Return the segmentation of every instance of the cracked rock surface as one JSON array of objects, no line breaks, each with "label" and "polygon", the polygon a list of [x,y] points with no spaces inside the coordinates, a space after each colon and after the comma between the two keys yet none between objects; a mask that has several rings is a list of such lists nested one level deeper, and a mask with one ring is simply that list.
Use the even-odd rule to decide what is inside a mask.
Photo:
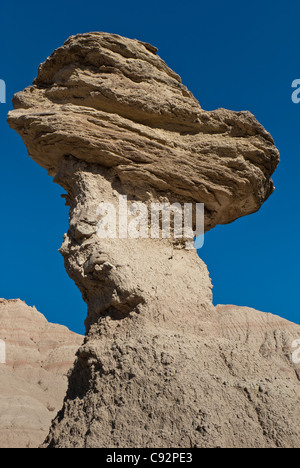
[{"label": "cracked rock surface", "polygon": [[49,172],[66,191],[66,202],[70,209],[70,224],[61,249],[67,271],[80,290],[88,306],[85,341],[78,351],[63,407],[52,424],[44,447],[299,447],[299,373],[292,361],[292,343],[300,334],[300,327],[272,315],[233,306],[213,306],[211,282],[206,266],[193,250],[186,250],[182,241],[174,238],[100,238],[97,234],[100,201],[117,204],[121,195],[133,202],[197,202],[205,204],[205,231],[257,211],[273,190],[272,175],[279,161],[279,154],[270,135],[249,112],[234,112],[223,109],[205,112],[180,79],[157,54],[157,49],[149,44],[106,33],[89,33],[71,37],[40,66],[38,76],[32,85],[14,97],[14,110],[9,114],[8,122],[22,137],[32,158]]}]

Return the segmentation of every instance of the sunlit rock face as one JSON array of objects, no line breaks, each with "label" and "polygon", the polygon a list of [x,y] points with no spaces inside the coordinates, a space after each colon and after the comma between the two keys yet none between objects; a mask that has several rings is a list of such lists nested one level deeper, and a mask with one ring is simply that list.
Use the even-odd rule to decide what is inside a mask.
[{"label": "sunlit rock face", "polygon": [[206,266],[193,250],[187,250],[183,241],[173,238],[98,237],[99,202],[116,204],[121,196],[148,206],[155,202],[201,203],[205,204],[205,231],[257,211],[273,190],[271,176],[278,164],[279,155],[271,137],[249,112],[234,112],[226,110],[204,111],[180,79],[157,54],[157,49],[149,44],[106,33],[91,33],[71,37],[40,66],[38,76],[33,85],[14,97],[14,111],[10,112],[8,122],[22,137],[32,158],[47,170],[66,191],[66,203],[70,207],[69,228],[61,248],[67,271],[79,288],[88,306],[85,343],[79,349],[62,410],[53,422],[44,447],[201,447],[228,446],[267,447],[299,445],[298,424],[299,382],[290,355],[292,337],[300,333],[299,327],[283,320],[252,310],[240,308],[214,308],[212,301],[212,286]]},{"label": "sunlit rock face", "polygon": [[[48,322],[44,316],[33,307],[29,307],[21,300],[6,300],[0,298],[0,448],[38,448],[45,438],[52,420],[62,405],[67,388],[67,373],[74,364],[76,351],[83,341],[83,337],[72,332],[66,327]],[[1,344],[5,343],[5,349]]]},{"label": "sunlit rock face", "polygon": [[61,160],[70,154],[77,159],[112,169],[114,174],[130,192],[138,191],[140,197],[148,197],[149,190],[177,199],[191,200],[204,203],[206,210],[206,229],[222,224],[231,222],[239,217],[255,212],[274,190],[270,178],[279,161],[279,155],[270,135],[250,112],[234,112],[223,109],[208,112],[202,109],[198,102],[182,83],[180,78],[157,54],[156,48],[142,42],[104,33],[91,33],[71,37],[42,64],[34,84],[13,97],[15,110],[9,114],[9,123],[22,137],[28,149],[29,155],[53,175],[57,174]]}]

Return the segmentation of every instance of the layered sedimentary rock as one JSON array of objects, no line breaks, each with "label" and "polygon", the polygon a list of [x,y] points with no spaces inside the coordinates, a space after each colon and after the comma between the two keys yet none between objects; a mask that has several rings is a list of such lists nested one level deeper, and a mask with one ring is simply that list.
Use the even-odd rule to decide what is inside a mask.
[{"label": "layered sedimentary rock", "polygon": [[0,448],[36,448],[42,443],[48,432],[49,426],[63,402],[67,387],[67,373],[74,363],[76,351],[83,341],[83,337],[70,331],[66,327],[49,323],[44,316],[34,308],[28,306],[20,300],[10,300],[0,299],[0,340],[4,358],[0,364]]},{"label": "layered sedimentary rock", "polygon": [[85,342],[78,352],[63,407],[53,424],[44,446],[57,447],[200,447],[223,446],[299,446],[297,415],[299,399],[298,375],[291,360],[291,344],[300,332],[297,326],[258,312],[241,309],[213,308],[212,287],[207,269],[195,251],[185,249],[184,238],[132,238],[124,236],[99,238],[99,202],[117,204],[120,196],[150,206],[154,202],[205,203],[205,231],[257,211],[273,190],[271,176],[278,164],[279,154],[270,135],[249,112],[233,112],[222,109],[206,113],[182,83],[178,75],[168,68],[152,45],[104,33],[92,33],[72,37],[40,66],[38,76],[33,85],[14,97],[15,110],[9,114],[8,122],[22,137],[32,158],[47,170],[66,191],[65,199],[70,209],[70,227],[61,249],[67,271],[79,288],[88,306]]},{"label": "layered sedimentary rock", "polygon": [[62,158],[71,155],[77,159],[109,168],[129,194],[138,194],[139,199],[149,199],[149,191],[187,202],[191,200],[206,204],[206,229],[216,225],[230,222],[241,216],[256,212],[274,189],[270,177],[278,163],[279,157],[271,136],[249,112],[234,112],[223,109],[207,112],[202,110],[198,102],[182,83],[180,77],[170,69],[156,53],[156,49],[148,44],[105,33],[92,33],[72,37],[40,66],[38,75],[33,85],[14,97],[15,111],[9,115],[9,123],[24,139],[30,156],[53,175],[57,174]]}]

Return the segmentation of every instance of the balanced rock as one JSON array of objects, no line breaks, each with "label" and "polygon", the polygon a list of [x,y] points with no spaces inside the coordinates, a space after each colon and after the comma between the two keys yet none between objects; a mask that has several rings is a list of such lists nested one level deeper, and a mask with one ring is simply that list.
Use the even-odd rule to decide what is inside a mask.
[{"label": "balanced rock", "polygon": [[22,137],[28,149],[29,155],[52,175],[56,175],[63,157],[70,156],[109,169],[130,194],[137,195],[138,199],[149,198],[149,192],[154,192],[156,196],[162,192],[173,199],[205,203],[207,230],[218,224],[229,223],[240,217],[257,211],[274,189],[270,178],[280,159],[272,138],[250,112],[234,112],[222,109],[209,112],[202,110],[198,102],[182,83],[180,77],[170,69],[156,53],[157,49],[148,44],[103,32],[73,36],[41,65],[34,84],[13,97],[15,110],[9,114],[8,122]]},{"label": "balanced rock", "polygon": [[88,306],[85,341],[78,351],[63,407],[52,424],[45,447],[274,447],[299,446],[299,380],[292,357],[292,343],[300,333],[300,328],[281,319],[246,309],[214,308],[212,300],[212,287],[207,268],[195,251],[184,249],[183,238],[140,236],[99,236],[100,203],[117,204],[121,197],[149,206],[156,203],[203,203],[205,207],[205,231],[257,211],[273,190],[271,177],[279,161],[279,154],[270,135],[249,112],[233,112],[222,109],[210,112],[204,111],[176,74],[162,60],[151,45],[105,33],[90,33],[72,37],[40,66],[38,76],[33,85],[14,97],[15,110],[9,113],[8,122],[22,137],[32,158],[39,164],[67,191],[66,201],[70,209],[70,225],[61,249],[67,271],[79,288]]}]

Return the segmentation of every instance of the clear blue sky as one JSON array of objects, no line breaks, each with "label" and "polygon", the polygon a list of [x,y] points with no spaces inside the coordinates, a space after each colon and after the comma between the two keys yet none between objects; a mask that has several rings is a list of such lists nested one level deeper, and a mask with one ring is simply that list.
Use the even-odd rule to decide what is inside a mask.
[{"label": "clear blue sky", "polygon": [[300,324],[299,289],[299,245],[300,105],[291,103],[292,81],[300,77],[299,45],[300,29],[300,1],[286,2],[253,1],[247,3],[239,1],[150,1],[59,1],[43,2],[34,0],[29,2],[2,2],[0,9],[0,29],[1,47],[0,78],[7,83],[7,104],[0,104],[0,128],[1,170],[0,174],[1,218],[0,242],[1,252],[0,297],[24,299],[29,305],[34,305],[51,321],[64,324],[76,332],[84,333],[83,321],[86,315],[86,308],[76,287],[65,272],[62,258],[58,251],[67,228],[68,212],[60,195],[62,191],[43,170],[28,157],[25,147],[18,135],[7,127],[6,114],[12,108],[11,99],[13,94],[31,84],[37,73],[38,65],[71,35],[92,31],[105,31],[149,42],[158,47],[160,56],[176,71],[206,110],[223,107],[235,110],[250,110],[272,135],[281,153],[281,163],[274,177],[276,191],[258,213],[241,219],[230,225],[218,227],[206,235],[205,245],[199,254],[208,265],[214,287],[214,303],[245,305],[282,316]]}]

